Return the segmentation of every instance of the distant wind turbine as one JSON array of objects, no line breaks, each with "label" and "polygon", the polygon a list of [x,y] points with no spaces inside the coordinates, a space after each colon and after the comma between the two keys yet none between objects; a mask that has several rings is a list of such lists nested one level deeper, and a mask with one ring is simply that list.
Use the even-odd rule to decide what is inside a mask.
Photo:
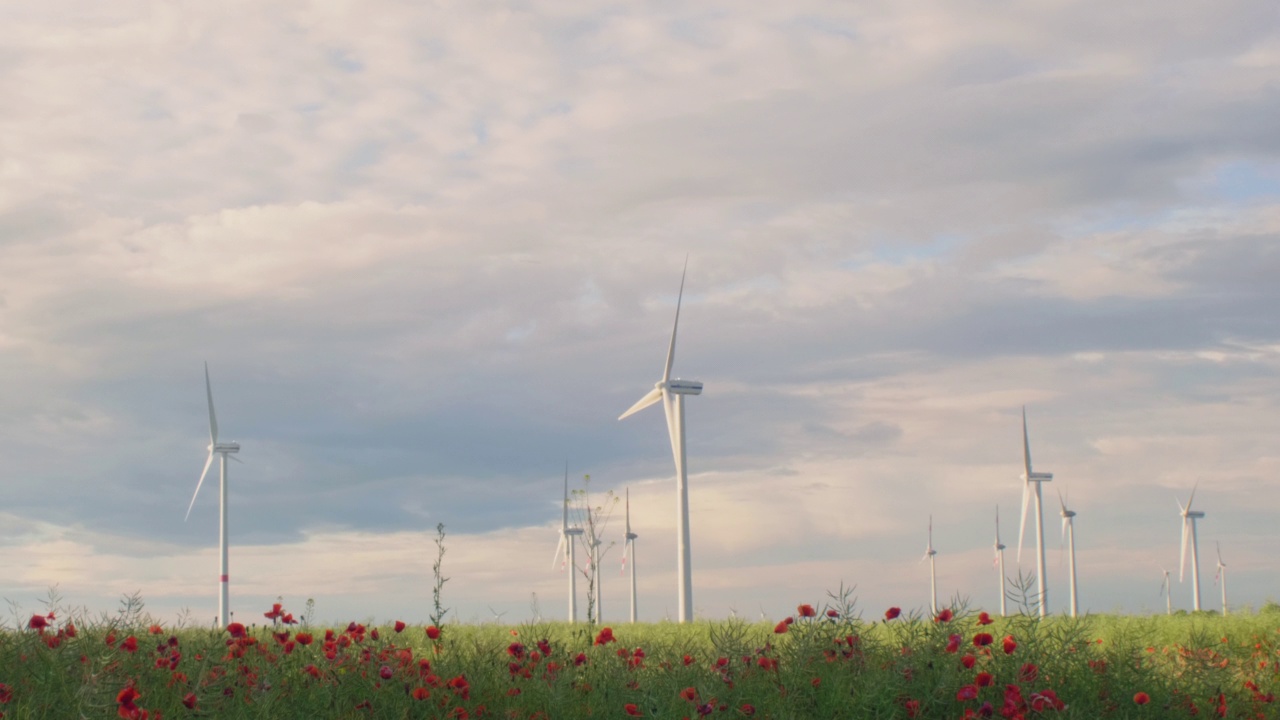
[{"label": "distant wind turbine", "polygon": [[1178,501],[1182,523],[1182,535],[1180,567],[1180,583],[1184,581],[1187,557],[1188,544],[1191,551],[1192,581],[1193,585],[1193,610],[1197,611],[1201,610],[1201,599],[1198,562],[1198,555],[1197,520],[1205,517],[1205,512],[1191,510],[1196,488],[1194,487],[1185,507]]},{"label": "distant wind turbine", "polygon": [[1166,597],[1166,609],[1167,615],[1172,615],[1171,598],[1171,589],[1170,572],[1162,567],[1163,580],[1161,588],[1161,593]]},{"label": "distant wind turbine", "polygon": [[218,616],[221,627],[226,627],[229,622],[229,589],[227,504],[228,492],[227,481],[228,459],[239,459],[230,457],[241,450],[238,442],[218,443],[218,428],[207,362],[205,368],[207,401],[209,414],[210,436],[209,453],[184,520],[189,517],[201,487],[216,454],[220,456],[220,496],[219,500],[220,522],[219,548],[220,554],[219,605]]},{"label": "distant wind turbine", "polygon": [[930,514],[928,529],[928,542],[926,550],[920,561],[928,560],[930,567],[931,591],[931,613],[936,616],[938,612],[936,581],[936,562],[935,558],[937,553],[932,544],[932,518]]},{"label": "distant wind turbine", "polygon": [[1076,512],[1068,509],[1063,496],[1059,493],[1062,521],[1062,534],[1068,545],[1070,607],[1070,617],[1076,617],[1078,613],[1077,580],[1074,534],[1074,519]]},{"label": "distant wind turbine", "polygon": [[1220,581],[1221,585],[1222,603],[1222,616],[1228,615],[1228,608],[1225,572],[1226,566],[1222,559],[1219,543],[1215,543],[1217,554],[1217,571],[1215,575],[1215,583]]},{"label": "distant wind turbine", "polygon": [[703,382],[670,378],[674,359],[679,316],[685,278],[683,273],[671,339],[662,378],[653,389],[620,416],[621,420],[659,401],[663,402],[676,469],[678,526],[677,547],[679,614],[679,623],[691,622],[693,617],[692,581],[686,456],[685,447],[684,396],[702,394]]},{"label": "distant wind turbine", "polygon": [[629,508],[629,487],[626,491],[626,513],[624,543],[622,562],[623,571],[626,572],[628,560],[630,560],[630,623],[637,623],[637,600],[636,577],[635,542],[639,535],[631,531]]},{"label": "distant wind turbine", "polygon": [[1042,499],[1042,483],[1053,480],[1053,473],[1033,472],[1029,443],[1025,406],[1022,411],[1022,426],[1024,438],[1024,463],[1022,505],[1022,516],[1020,527],[1018,550],[1018,558],[1020,563],[1020,556],[1024,541],[1026,518],[1033,483],[1036,509],[1037,572],[1039,615],[1044,618],[1048,614],[1047,587],[1045,572],[1045,554]]},{"label": "distant wind turbine", "polygon": [[568,468],[566,463],[562,509],[562,524],[559,543],[554,554],[552,567],[554,568],[556,559],[561,558],[561,553],[563,548],[563,563],[562,568],[567,565],[569,578],[568,595],[568,620],[571,624],[576,622],[577,603],[576,598],[576,569],[575,537],[581,536],[583,532],[582,527],[569,527],[568,518],[569,495],[568,488]]},{"label": "distant wind turbine", "polygon": [[1007,547],[1001,542],[999,526],[999,512],[997,506],[996,515],[996,531],[994,548],[995,552],[995,564],[998,569],[1000,577],[1000,612],[1002,617],[1006,615],[1006,585],[1004,561],[1004,551]]}]

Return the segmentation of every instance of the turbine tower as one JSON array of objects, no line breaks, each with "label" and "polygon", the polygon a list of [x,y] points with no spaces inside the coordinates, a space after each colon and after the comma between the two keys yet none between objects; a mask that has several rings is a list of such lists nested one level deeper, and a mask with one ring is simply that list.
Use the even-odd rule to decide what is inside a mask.
[{"label": "turbine tower", "polygon": [[1185,507],[1178,501],[1182,521],[1182,544],[1180,566],[1180,583],[1184,581],[1187,556],[1188,543],[1191,549],[1192,580],[1193,586],[1193,611],[1201,611],[1201,599],[1198,564],[1198,542],[1196,521],[1206,516],[1203,511],[1192,511],[1192,504],[1196,488],[1194,487]]},{"label": "turbine tower", "polygon": [[671,374],[674,359],[679,315],[685,277],[683,273],[674,324],[662,378],[653,389],[619,417],[621,420],[659,401],[663,402],[676,469],[678,529],[677,543],[678,611],[679,623],[691,622],[693,617],[692,581],[686,457],[685,445],[684,402],[685,395],[700,395],[704,384],[699,381],[672,379]]},{"label": "turbine tower", "polygon": [[220,456],[220,496],[219,500],[220,518],[219,546],[220,552],[219,603],[218,615],[220,626],[224,628],[229,624],[229,586],[227,501],[228,493],[227,481],[228,473],[228,461],[232,456],[240,451],[240,446],[237,442],[218,443],[218,428],[207,362],[205,362],[206,390],[209,415],[210,441],[208,448],[209,453],[184,520],[189,517],[201,487],[216,454]]},{"label": "turbine tower", "polygon": [[1002,617],[1006,616],[1006,593],[1005,589],[1006,585],[1004,561],[1004,551],[1006,547],[1001,541],[999,529],[999,514],[997,505],[996,516],[996,531],[994,548],[995,552],[995,564],[998,569],[1000,577],[1000,612]]},{"label": "turbine tower", "polygon": [[1162,567],[1163,580],[1160,592],[1166,597],[1166,609],[1167,615],[1172,615],[1171,598],[1171,592],[1170,573]]},{"label": "turbine tower", "polygon": [[1226,566],[1222,560],[1219,543],[1215,543],[1217,552],[1217,572],[1215,575],[1215,583],[1220,580],[1221,584],[1222,602],[1222,615],[1226,616],[1228,612],[1225,572]]},{"label": "turbine tower", "polygon": [[1018,553],[1019,562],[1024,540],[1027,510],[1033,483],[1036,509],[1037,573],[1039,616],[1044,617],[1048,614],[1047,587],[1045,575],[1045,555],[1042,498],[1042,484],[1052,480],[1053,473],[1033,472],[1030,452],[1025,407],[1022,411],[1022,424],[1024,439],[1024,463],[1022,503],[1022,516],[1020,526]]},{"label": "turbine tower", "polygon": [[576,622],[577,605],[576,598],[576,569],[575,537],[581,536],[583,532],[582,527],[569,527],[568,518],[569,495],[568,488],[568,468],[566,463],[562,509],[562,524],[559,543],[553,557],[553,568],[563,549],[563,563],[562,568],[567,565],[569,578],[568,599],[568,620],[571,624]]},{"label": "turbine tower", "polygon": [[631,529],[629,511],[629,487],[626,492],[626,513],[624,546],[622,560],[623,571],[626,572],[628,559],[631,561],[630,568],[630,623],[637,623],[637,599],[636,580],[635,541],[638,536]]},{"label": "turbine tower", "polygon": [[932,518],[930,514],[929,520],[928,533],[928,544],[924,555],[921,560],[929,560],[930,568],[931,590],[931,613],[936,616],[938,612],[937,594],[936,585],[936,564],[935,557],[937,553],[932,544]]},{"label": "turbine tower", "polygon": [[1078,608],[1074,528],[1074,519],[1076,512],[1067,508],[1064,498],[1059,492],[1062,521],[1062,534],[1068,545],[1068,558],[1070,574],[1069,579],[1070,605],[1070,616],[1074,618],[1078,613]]}]

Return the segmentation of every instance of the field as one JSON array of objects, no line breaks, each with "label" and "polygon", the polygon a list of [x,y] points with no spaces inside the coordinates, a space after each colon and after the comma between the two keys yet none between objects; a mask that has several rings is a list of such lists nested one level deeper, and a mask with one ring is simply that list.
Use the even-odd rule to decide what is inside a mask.
[{"label": "field", "polygon": [[595,627],[558,623],[432,627],[395,625],[322,628],[281,622],[292,618],[280,607],[267,609],[259,626],[210,629],[160,627],[135,607],[90,621],[54,610],[19,620],[21,627],[0,632],[0,711],[4,718],[546,718],[956,718],[1280,718],[1274,694],[1278,686],[1277,645],[1280,614],[1270,612],[1230,615],[1056,617],[1041,621],[1024,616],[994,619],[962,607],[930,618],[884,611],[862,613],[837,597],[834,606],[799,606],[790,623],[698,622],[686,627],[665,623]]}]

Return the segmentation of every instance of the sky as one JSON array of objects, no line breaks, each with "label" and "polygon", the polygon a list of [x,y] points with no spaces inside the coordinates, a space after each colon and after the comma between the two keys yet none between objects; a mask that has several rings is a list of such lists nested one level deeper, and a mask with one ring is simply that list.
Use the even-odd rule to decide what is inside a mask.
[{"label": "sky", "polygon": [[[395,1],[172,2],[56,0],[0,6],[0,581],[17,618],[55,591],[66,605],[109,614],[135,592],[155,617],[210,622],[217,610],[218,501],[212,475],[184,521],[209,442],[203,364],[208,361],[222,437],[244,448],[230,470],[231,608],[244,620],[280,601],[297,613],[313,598],[318,621],[428,619],[437,523],[446,525],[443,601],[457,622],[513,622],[566,615],[566,574],[553,565],[565,471],[599,503],[629,490],[643,621],[676,614],[674,467],[660,410],[616,418],[660,379],[686,257],[688,266],[673,375],[706,383],[686,404],[695,614],[780,617],[850,586],[864,615],[929,605],[926,533],[931,515],[940,595],[993,611],[1001,590],[992,562],[997,507],[1010,575],[1035,571],[1030,541],[1017,561],[1024,405],[1036,470],[1055,473],[1045,490],[1049,611],[1066,608],[1058,491],[1076,512],[1080,607],[1092,612],[1163,610],[1161,567],[1172,571],[1174,607],[1191,607],[1191,583],[1177,583],[1181,524],[1175,500],[1197,489],[1203,606],[1219,608],[1215,549],[1220,543],[1233,607],[1279,598],[1280,410],[1280,9],[1273,0],[842,2]],[[605,529],[604,620],[626,619],[620,504]]]}]

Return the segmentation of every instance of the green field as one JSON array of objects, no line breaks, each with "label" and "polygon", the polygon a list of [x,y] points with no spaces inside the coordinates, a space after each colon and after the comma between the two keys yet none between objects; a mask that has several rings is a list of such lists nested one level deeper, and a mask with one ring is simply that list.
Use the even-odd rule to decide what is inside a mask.
[{"label": "green field", "polygon": [[841,605],[783,626],[728,620],[679,625],[663,623],[612,626],[612,642],[587,624],[446,625],[434,641],[423,626],[347,626],[327,630],[303,625],[249,627],[241,638],[225,630],[160,628],[139,612],[89,621],[55,611],[53,619],[22,618],[22,628],[0,633],[0,711],[4,718],[546,718],[883,718],[1050,717],[1073,718],[1277,718],[1279,613],[1268,612],[1231,615],[1053,617],[1042,621],[1020,615],[981,625],[977,613],[961,609],[950,620],[904,616],[891,620]]}]

